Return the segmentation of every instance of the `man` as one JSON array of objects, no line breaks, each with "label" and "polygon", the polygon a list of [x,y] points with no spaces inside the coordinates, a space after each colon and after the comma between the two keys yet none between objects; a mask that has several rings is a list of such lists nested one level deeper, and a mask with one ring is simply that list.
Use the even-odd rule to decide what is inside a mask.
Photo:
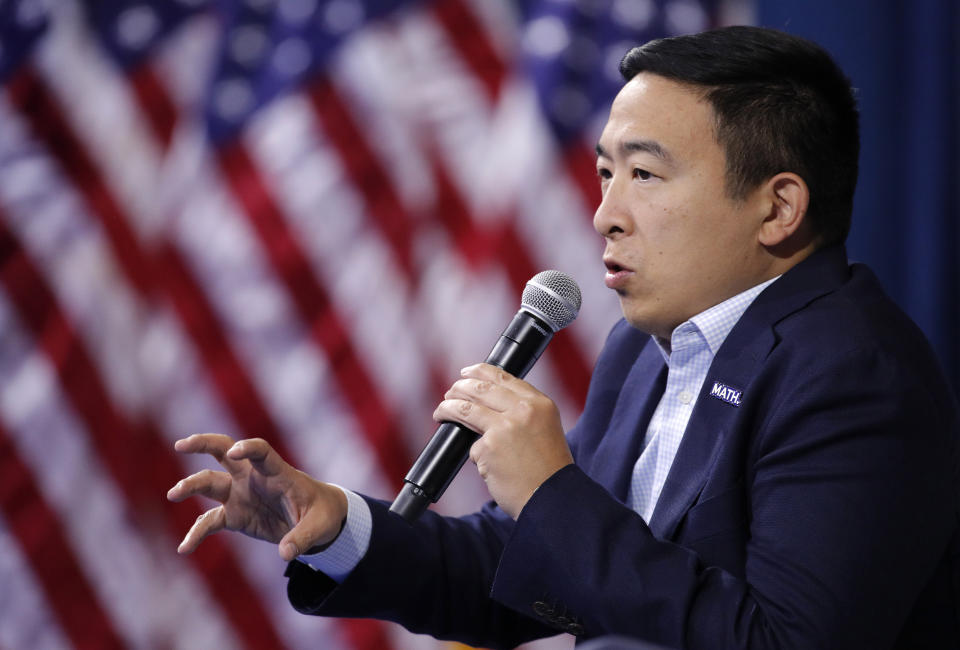
[{"label": "man", "polygon": [[553,402],[526,383],[485,364],[466,368],[435,411],[435,419],[458,421],[483,434],[470,453],[495,500],[479,513],[456,520],[428,513],[411,527],[381,504],[314,480],[286,465],[264,442],[209,434],[178,441],[179,452],[214,454],[228,473],[200,472],[173,487],[170,499],[203,494],[223,503],[195,523],[180,548],[191,552],[207,534],[226,528],[278,543],[288,567],[290,599],[300,611],[324,615],[376,617],[399,621],[410,629],[483,646],[506,647],[563,629],[584,638],[618,634],[671,648],[958,648],[958,430],[956,405],[921,333],[886,297],[867,268],[848,264],[842,244],[849,227],[858,155],[857,114],[849,83],[824,51],[807,41],[770,30],[738,27],[652,42],[629,52],[620,66],[627,82],[615,101],[596,150],[603,199],[593,223],[605,240],[606,284],[619,294],[624,317],[613,329],[596,366],[583,416],[566,438]]}]

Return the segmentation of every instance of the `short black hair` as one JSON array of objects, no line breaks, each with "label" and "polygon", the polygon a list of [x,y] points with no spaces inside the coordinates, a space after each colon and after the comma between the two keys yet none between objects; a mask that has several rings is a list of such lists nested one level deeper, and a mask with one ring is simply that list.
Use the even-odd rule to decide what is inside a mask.
[{"label": "short black hair", "polygon": [[630,50],[621,61],[620,72],[627,81],[644,71],[701,88],[716,116],[716,138],[726,154],[726,183],[729,196],[738,200],[778,172],[794,172],[804,179],[810,190],[808,216],[821,246],[844,242],[849,231],[858,170],[859,142],[859,118],[853,89],[848,78],[823,48],[808,40],[769,28],[734,26],[694,34],[654,40]]}]

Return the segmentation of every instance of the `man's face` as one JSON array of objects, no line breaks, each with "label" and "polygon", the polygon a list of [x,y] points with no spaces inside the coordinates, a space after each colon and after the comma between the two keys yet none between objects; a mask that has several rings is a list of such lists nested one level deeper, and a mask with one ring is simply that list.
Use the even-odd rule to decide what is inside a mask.
[{"label": "man's face", "polygon": [[650,73],[641,73],[628,82],[617,96],[598,145],[598,165],[603,200],[594,217],[594,227],[607,240],[604,261],[607,266],[606,285],[618,291],[625,320],[638,329],[668,339],[676,326],[694,315],[762,281],[764,259],[757,235],[765,209],[756,192],[737,202],[727,196],[725,185],[725,154],[715,138],[713,108],[692,88]]}]

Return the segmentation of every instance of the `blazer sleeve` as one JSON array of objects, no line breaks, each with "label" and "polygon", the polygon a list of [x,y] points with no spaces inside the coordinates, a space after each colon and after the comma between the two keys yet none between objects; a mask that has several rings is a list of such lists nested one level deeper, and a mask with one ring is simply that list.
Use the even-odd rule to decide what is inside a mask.
[{"label": "blazer sleeve", "polygon": [[[491,501],[478,513],[458,518],[442,517],[428,510],[414,525],[389,512],[387,503],[367,498],[373,521],[370,546],[364,558],[341,584],[297,561],[287,565],[288,597],[295,608],[304,613],[328,616],[377,618],[398,622],[411,631],[489,648],[512,647],[529,640],[571,630],[565,620],[534,620],[532,612],[518,612],[489,598],[505,541],[515,523]],[[588,394],[586,411],[581,419],[602,420],[609,417],[620,386],[642,345],[647,339],[621,321],[615,326],[597,364]],[[570,437],[575,458],[581,438],[574,429]]]},{"label": "blazer sleeve", "polygon": [[505,545],[492,594],[497,600],[521,612],[536,613],[536,602],[580,626],[587,636],[619,633],[672,647],[711,650],[726,648],[891,648],[918,595],[943,557],[956,523],[956,424],[954,407],[938,401],[945,391],[925,386],[921,376],[903,376],[903,363],[879,351],[854,350],[845,354],[823,355],[790,377],[791,381],[771,393],[777,397],[750,438],[744,475],[747,517],[745,570],[741,576],[708,564],[690,546],[654,538],[644,521],[574,465],[562,469],[545,482],[525,506]]},{"label": "blazer sleeve", "polygon": [[368,552],[353,571],[339,585],[325,575],[300,562],[291,562],[287,567],[288,596],[293,606],[302,613],[326,616],[374,618],[398,622],[412,632],[429,634],[437,638],[458,641],[476,647],[509,648],[532,639],[557,634],[556,630],[491,600],[489,593],[504,541],[514,522],[491,502],[481,512],[461,518],[443,517],[427,510],[413,526],[388,510],[389,504],[368,498],[374,525]]}]

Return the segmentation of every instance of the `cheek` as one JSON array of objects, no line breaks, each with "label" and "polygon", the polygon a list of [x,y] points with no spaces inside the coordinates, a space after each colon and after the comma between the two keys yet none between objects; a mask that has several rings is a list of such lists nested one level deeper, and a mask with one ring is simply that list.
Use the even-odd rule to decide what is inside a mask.
[{"label": "cheek", "polygon": [[688,277],[690,272],[705,265],[712,265],[711,258],[729,245],[732,229],[723,226],[724,210],[708,186],[696,176],[662,186],[657,191],[638,198],[638,205],[643,207],[635,213],[635,221],[638,226],[639,241],[638,246],[644,268],[647,273]]},{"label": "cheek", "polygon": [[682,197],[676,197],[677,201],[672,208],[664,206],[662,217],[662,230],[664,238],[669,238],[678,246],[682,246],[690,256],[709,255],[711,252],[728,248],[731,243],[738,241],[742,234],[742,220],[738,218],[738,213],[707,189],[701,187],[702,191],[688,192]]},{"label": "cheek", "polygon": [[698,230],[695,218],[683,207],[678,207],[668,202],[661,202],[650,205],[647,226],[644,230],[647,248],[647,254],[652,257],[652,261],[659,261],[663,258],[673,262],[679,262],[689,250],[692,235],[696,234]]},{"label": "cheek", "polygon": [[[645,245],[646,258],[643,264],[645,279],[651,288],[664,293],[659,297],[671,301],[680,300],[703,283],[705,278],[717,273],[730,262],[732,251],[728,233],[719,229],[709,213],[698,213],[688,209],[673,209],[660,206],[656,210],[657,219],[650,224]],[[710,210],[704,205],[703,210]]]}]

